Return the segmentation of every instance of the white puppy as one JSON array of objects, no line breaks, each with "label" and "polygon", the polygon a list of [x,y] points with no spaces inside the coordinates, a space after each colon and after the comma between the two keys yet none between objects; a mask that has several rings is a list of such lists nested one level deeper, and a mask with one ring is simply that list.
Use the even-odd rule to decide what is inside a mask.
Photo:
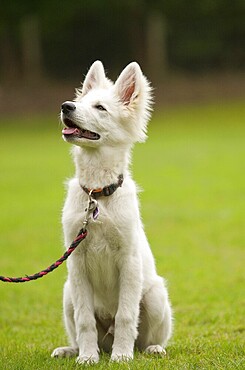
[{"label": "white puppy", "polygon": [[70,347],[60,347],[54,350],[52,357],[64,357],[78,355],[77,363],[89,363],[98,362],[100,350],[112,351],[111,361],[126,361],[132,359],[134,346],[148,353],[165,353],[164,347],[171,335],[171,310],[167,291],[162,278],[157,275],[153,257],[141,221],[136,186],[130,175],[129,169],[131,150],[135,142],[143,142],[146,138],[146,127],[150,117],[151,99],[151,89],[138,64],[134,62],[127,66],[114,84],[106,77],[101,61],[96,61],[91,67],[85,79],[82,89],[77,91],[77,96],[74,102],[67,101],[62,106],[61,118],[65,126],[63,133],[64,140],[74,145],[73,152],[76,170],[74,178],[69,182],[68,193],[63,212],[63,224],[66,248],[70,245],[75,236],[82,227],[90,189],[94,189],[91,197],[97,199],[99,212],[97,222],[90,222],[87,228],[88,235],[68,260],[68,278],[64,288],[64,320],[70,343]]}]

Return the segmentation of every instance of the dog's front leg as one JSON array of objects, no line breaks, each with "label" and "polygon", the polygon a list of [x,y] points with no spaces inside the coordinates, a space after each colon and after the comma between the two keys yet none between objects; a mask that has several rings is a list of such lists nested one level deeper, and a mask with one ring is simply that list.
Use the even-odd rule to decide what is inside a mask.
[{"label": "dog's front leg", "polygon": [[73,268],[72,271],[73,273],[69,277],[71,282],[71,286],[72,300],[74,308],[74,317],[76,332],[76,340],[79,350],[79,355],[76,361],[80,364],[87,363],[97,363],[99,359],[98,337],[96,325],[96,320],[94,315],[93,292],[92,288],[88,280],[85,272],[79,271],[79,275],[75,273]]},{"label": "dog's front leg", "polygon": [[120,287],[118,308],[115,320],[115,332],[112,355],[111,358],[112,361],[127,361],[134,358],[133,357],[134,344],[137,336],[137,330],[139,314],[139,309],[142,291],[142,269],[140,257],[136,255],[129,255],[121,258],[119,267],[120,275]]}]

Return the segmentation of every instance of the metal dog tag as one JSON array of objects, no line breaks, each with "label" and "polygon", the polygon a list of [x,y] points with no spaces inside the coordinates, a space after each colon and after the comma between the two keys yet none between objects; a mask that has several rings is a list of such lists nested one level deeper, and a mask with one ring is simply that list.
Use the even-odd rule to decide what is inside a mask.
[{"label": "metal dog tag", "polygon": [[97,205],[93,212],[93,220],[96,221],[99,215],[99,209]]}]

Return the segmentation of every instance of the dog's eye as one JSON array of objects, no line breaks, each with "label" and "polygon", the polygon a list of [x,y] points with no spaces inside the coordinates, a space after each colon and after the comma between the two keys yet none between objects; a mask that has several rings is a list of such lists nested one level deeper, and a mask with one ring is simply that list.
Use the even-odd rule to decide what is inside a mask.
[{"label": "dog's eye", "polygon": [[95,106],[95,108],[101,111],[106,111],[106,109],[101,105],[99,104]]}]

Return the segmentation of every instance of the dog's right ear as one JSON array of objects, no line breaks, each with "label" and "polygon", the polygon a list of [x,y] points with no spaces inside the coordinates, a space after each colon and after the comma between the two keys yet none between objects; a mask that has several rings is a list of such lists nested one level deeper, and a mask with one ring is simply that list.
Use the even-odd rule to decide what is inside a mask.
[{"label": "dog's right ear", "polygon": [[90,90],[96,87],[102,87],[104,83],[106,76],[105,78],[105,73],[104,68],[102,62],[97,60],[93,63],[88,72],[85,78],[81,91],[82,92],[82,96],[86,95]]}]

